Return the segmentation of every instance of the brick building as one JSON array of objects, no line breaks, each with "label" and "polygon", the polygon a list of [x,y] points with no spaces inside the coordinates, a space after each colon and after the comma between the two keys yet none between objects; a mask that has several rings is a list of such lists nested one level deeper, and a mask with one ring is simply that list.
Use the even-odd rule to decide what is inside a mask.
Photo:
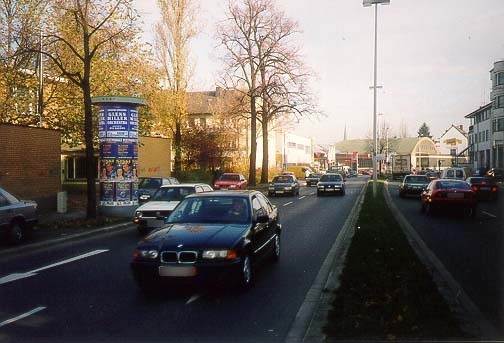
[{"label": "brick building", "polygon": [[2,156],[0,160],[0,186],[4,188],[19,198],[37,201],[40,209],[55,209],[57,194],[62,188],[60,171],[61,165],[61,136],[60,131],[35,127],[22,126],[6,124],[0,124],[0,145],[2,149]]}]

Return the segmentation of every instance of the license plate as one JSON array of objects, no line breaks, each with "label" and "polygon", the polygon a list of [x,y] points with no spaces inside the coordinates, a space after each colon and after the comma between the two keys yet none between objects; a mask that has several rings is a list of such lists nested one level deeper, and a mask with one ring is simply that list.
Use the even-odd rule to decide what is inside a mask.
[{"label": "license plate", "polygon": [[457,199],[464,198],[464,194],[462,193],[448,193],[447,196],[448,198]]},{"label": "license plate", "polygon": [[282,190],[277,190],[276,193],[281,194],[285,192]]},{"label": "license plate", "polygon": [[165,277],[188,277],[195,276],[196,274],[196,267],[192,266],[160,266],[159,269],[159,275]]},{"label": "license plate", "polygon": [[326,191],[334,191],[334,189],[332,188],[327,188]]},{"label": "license plate", "polygon": [[490,190],[490,187],[481,187],[480,190],[486,191]]},{"label": "license plate", "polygon": [[151,228],[157,228],[164,227],[165,223],[165,221],[163,220],[154,219],[151,219],[147,220],[147,226]]}]

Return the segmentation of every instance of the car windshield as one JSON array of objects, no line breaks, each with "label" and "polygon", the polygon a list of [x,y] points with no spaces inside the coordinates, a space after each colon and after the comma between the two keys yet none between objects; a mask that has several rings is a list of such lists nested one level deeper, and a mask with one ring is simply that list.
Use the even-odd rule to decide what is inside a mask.
[{"label": "car windshield", "polygon": [[324,174],[326,175],[322,175],[320,179],[321,182],[334,181],[342,181],[342,179],[341,175],[337,174]]},{"label": "car windshield", "polygon": [[470,188],[469,184],[466,182],[445,181],[439,181],[437,184],[437,189],[441,189],[446,190],[450,189],[463,190],[469,190]]},{"label": "car windshield", "polygon": [[187,198],[181,202],[167,220],[167,223],[231,223],[242,224],[251,222],[251,213],[248,199],[243,197],[223,196],[217,197],[195,197]]},{"label": "car windshield", "polygon": [[194,193],[195,191],[193,187],[163,187],[158,189],[155,194],[151,198],[151,200],[160,201],[180,201],[190,194]]},{"label": "car windshield", "polygon": [[289,183],[293,182],[293,178],[290,176],[275,176],[272,182],[277,183]]},{"label": "car windshield", "polygon": [[158,189],[162,184],[162,182],[160,178],[141,178],[139,181],[138,188],[141,189]]},{"label": "car windshield", "polygon": [[428,183],[428,179],[426,177],[422,176],[410,176],[406,177],[404,182],[407,183]]},{"label": "car windshield", "polygon": [[227,181],[239,181],[240,179],[239,175],[229,174],[223,174],[220,178],[220,180]]}]

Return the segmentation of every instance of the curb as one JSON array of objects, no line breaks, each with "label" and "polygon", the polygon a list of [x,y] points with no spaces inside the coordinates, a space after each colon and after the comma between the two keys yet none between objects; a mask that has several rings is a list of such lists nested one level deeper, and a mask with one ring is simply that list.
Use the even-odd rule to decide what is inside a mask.
[{"label": "curb", "polygon": [[388,186],[388,182],[385,182],[385,201],[405,234],[411,246],[423,264],[432,272],[433,280],[437,287],[440,293],[461,323],[463,330],[470,334],[483,339],[494,339],[499,337],[498,332],[494,326],[485,318],[478,308],[464,291],[460,284],[455,280],[442,263],[427,246],[412,226],[392,202]]},{"label": "curb", "polygon": [[3,261],[7,260],[9,255],[15,257],[20,254],[28,252],[32,252],[36,250],[64,243],[68,241],[76,239],[80,239],[88,237],[101,233],[109,233],[122,231],[132,227],[134,225],[130,222],[125,222],[104,227],[98,228],[83,232],[69,235],[68,236],[45,240],[39,242],[27,244],[15,247],[8,248],[4,250],[0,251],[0,257]]},{"label": "curb", "polygon": [[326,338],[322,331],[326,320],[328,311],[331,309],[331,301],[333,297],[333,293],[339,286],[339,276],[343,270],[346,254],[353,236],[355,227],[367,187],[365,183],[341,230],[332,246],[302,304],[291,326],[284,342],[288,343],[309,342],[324,342]]}]

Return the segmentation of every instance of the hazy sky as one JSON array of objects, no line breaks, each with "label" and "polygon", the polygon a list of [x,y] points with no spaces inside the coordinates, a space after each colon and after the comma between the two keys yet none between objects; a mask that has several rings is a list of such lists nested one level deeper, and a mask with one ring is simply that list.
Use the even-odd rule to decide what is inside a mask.
[{"label": "hazy sky", "polygon": [[[426,122],[436,139],[453,124],[468,127],[469,122],[463,117],[489,101],[491,84],[489,73],[495,61],[504,60],[504,0],[391,0],[391,4],[378,6],[378,84],[377,111],[390,127],[392,136],[398,134],[401,121],[405,121],[409,136],[415,136],[422,123]],[[373,83],[374,25],[374,7],[363,7],[362,0],[277,0],[278,6],[293,20],[297,21],[302,31],[298,38],[306,59],[306,64],[317,74],[317,82],[311,86],[318,99],[318,107],[327,115],[321,118],[301,121],[295,130],[300,135],[316,137],[316,142],[326,144],[342,140],[345,126],[348,138],[368,138],[372,136],[373,92],[369,88]],[[196,69],[192,90],[214,90],[220,66],[215,51],[214,35],[216,22],[223,19],[224,7],[228,0],[200,0],[202,32],[193,45],[192,55]],[[136,5],[141,12],[148,34],[157,12],[154,0],[137,0]]]}]

